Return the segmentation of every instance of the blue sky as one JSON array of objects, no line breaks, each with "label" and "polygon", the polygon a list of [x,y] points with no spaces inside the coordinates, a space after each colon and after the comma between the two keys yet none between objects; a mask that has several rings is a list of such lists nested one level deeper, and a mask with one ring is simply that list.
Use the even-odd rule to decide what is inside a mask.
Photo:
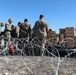
[{"label": "blue sky", "polygon": [[39,15],[42,14],[45,16],[45,19],[49,26],[49,30],[50,29],[56,30],[57,33],[59,33],[59,28],[72,27],[76,27],[76,0],[0,0],[0,22],[2,22],[6,23],[10,17],[11,18],[13,19],[12,25],[13,24],[16,26],[19,21],[22,22],[23,22],[25,18],[27,18],[31,24],[32,29],[36,20],[37,21],[39,19]]}]

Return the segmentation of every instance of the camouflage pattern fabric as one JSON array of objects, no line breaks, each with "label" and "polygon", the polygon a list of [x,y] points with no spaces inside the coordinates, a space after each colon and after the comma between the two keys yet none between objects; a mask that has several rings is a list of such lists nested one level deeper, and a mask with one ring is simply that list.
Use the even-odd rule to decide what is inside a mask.
[{"label": "camouflage pattern fabric", "polygon": [[23,24],[21,28],[21,33],[20,31],[21,37],[23,37],[24,38],[29,36],[31,32],[31,28],[29,23],[27,22],[23,23]]}]

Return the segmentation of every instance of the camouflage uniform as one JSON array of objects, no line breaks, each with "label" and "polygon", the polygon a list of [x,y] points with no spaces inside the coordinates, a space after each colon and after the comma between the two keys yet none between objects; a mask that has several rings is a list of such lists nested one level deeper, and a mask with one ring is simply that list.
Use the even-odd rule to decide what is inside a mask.
[{"label": "camouflage uniform", "polygon": [[46,38],[47,37],[48,27],[47,23],[43,20],[40,20],[36,22],[34,27],[33,30],[35,36],[40,38],[44,37],[42,38]]},{"label": "camouflage uniform", "polygon": [[5,25],[5,35],[7,38],[11,38],[11,29],[10,25],[12,21],[11,17]]},{"label": "camouflage uniform", "polygon": [[16,37],[19,37],[19,34],[20,28],[17,24],[16,29]]},{"label": "camouflage uniform", "polygon": [[4,23],[2,21],[0,24],[0,35],[1,33],[1,27],[5,26],[4,25]]},{"label": "camouflage uniform", "polygon": [[28,22],[24,22],[22,25],[21,30],[21,37],[25,38],[30,36],[31,32],[31,27],[29,23]]},{"label": "camouflage uniform", "polygon": [[11,27],[11,37],[15,38],[16,37],[16,33],[15,26],[13,24]]},{"label": "camouflage uniform", "polygon": [[[45,48],[46,39],[48,30],[48,26],[46,22],[45,22],[43,18],[41,19],[40,20],[35,22],[35,25],[33,29],[34,36],[42,43],[38,45],[42,46],[42,48]],[[41,48],[41,53],[40,53],[43,57],[43,54],[44,50],[42,49]]]}]

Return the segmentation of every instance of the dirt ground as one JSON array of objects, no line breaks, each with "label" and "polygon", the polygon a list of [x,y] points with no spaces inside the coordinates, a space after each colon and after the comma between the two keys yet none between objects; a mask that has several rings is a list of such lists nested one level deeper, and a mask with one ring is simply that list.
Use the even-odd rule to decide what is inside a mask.
[{"label": "dirt ground", "polygon": [[0,57],[0,75],[76,75],[76,58],[61,58],[61,59],[53,57],[44,57],[46,56],[42,57],[28,56],[4,56]]}]

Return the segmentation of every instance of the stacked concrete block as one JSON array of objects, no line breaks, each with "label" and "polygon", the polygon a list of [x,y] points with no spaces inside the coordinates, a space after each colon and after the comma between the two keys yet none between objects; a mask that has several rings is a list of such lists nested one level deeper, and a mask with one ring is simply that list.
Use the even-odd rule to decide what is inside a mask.
[{"label": "stacked concrete block", "polygon": [[57,44],[59,41],[59,34],[56,34]]},{"label": "stacked concrete block", "polygon": [[57,38],[49,38],[48,41],[49,42],[55,45],[56,43],[57,45]]},{"label": "stacked concrete block", "polygon": [[62,28],[60,29],[59,30],[60,35],[61,34],[65,34],[65,30],[66,29]]},{"label": "stacked concrete block", "polygon": [[76,36],[76,27],[74,30],[74,36]]},{"label": "stacked concrete block", "polygon": [[56,37],[54,38],[53,36],[52,41],[52,42],[54,45],[57,44],[57,38]]},{"label": "stacked concrete block", "polygon": [[74,39],[70,37],[66,38],[66,47],[69,48],[73,48],[74,46]]},{"label": "stacked concrete block", "polygon": [[51,38],[56,37],[56,31],[52,30],[53,29],[49,29],[48,34],[48,38]]},{"label": "stacked concrete block", "polygon": [[51,29],[49,29],[48,34],[48,38],[50,38],[50,40],[49,41],[54,44],[59,43],[59,42],[64,43],[62,44],[68,48],[73,48],[74,46],[75,44],[76,46],[76,28],[72,27],[65,27],[67,28],[63,28],[59,29],[59,34],[56,34],[56,31],[55,31]]},{"label": "stacked concrete block", "polygon": [[66,27],[65,30],[66,42],[66,43],[67,48],[73,48],[74,46],[74,40],[75,32],[75,28],[73,27]]},{"label": "stacked concrete block", "polygon": [[47,38],[50,40],[48,41],[54,44],[58,44],[57,43],[56,33],[57,32],[51,29],[49,29]]},{"label": "stacked concrete block", "polygon": [[61,41],[65,39],[64,36],[64,34],[59,34],[59,40]]},{"label": "stacked concrete block", "polygon": [[51,38],[51,33],[52,29],[49,29],[47,36],[48,39]]},{"label": "stacked concrete block", "polygon": [[52,30],[51,32],[51,36],[52,38],[56,38],[56,31]]},{"label": "stacked concrete block", "polygon": [[66,27],[65,30],[65,36],[68,37],[74,37],[74,27]]},{"label": "stacked concrete block", "polygon": [[74,36],[74,45],[76,48],[76,36]]}]

